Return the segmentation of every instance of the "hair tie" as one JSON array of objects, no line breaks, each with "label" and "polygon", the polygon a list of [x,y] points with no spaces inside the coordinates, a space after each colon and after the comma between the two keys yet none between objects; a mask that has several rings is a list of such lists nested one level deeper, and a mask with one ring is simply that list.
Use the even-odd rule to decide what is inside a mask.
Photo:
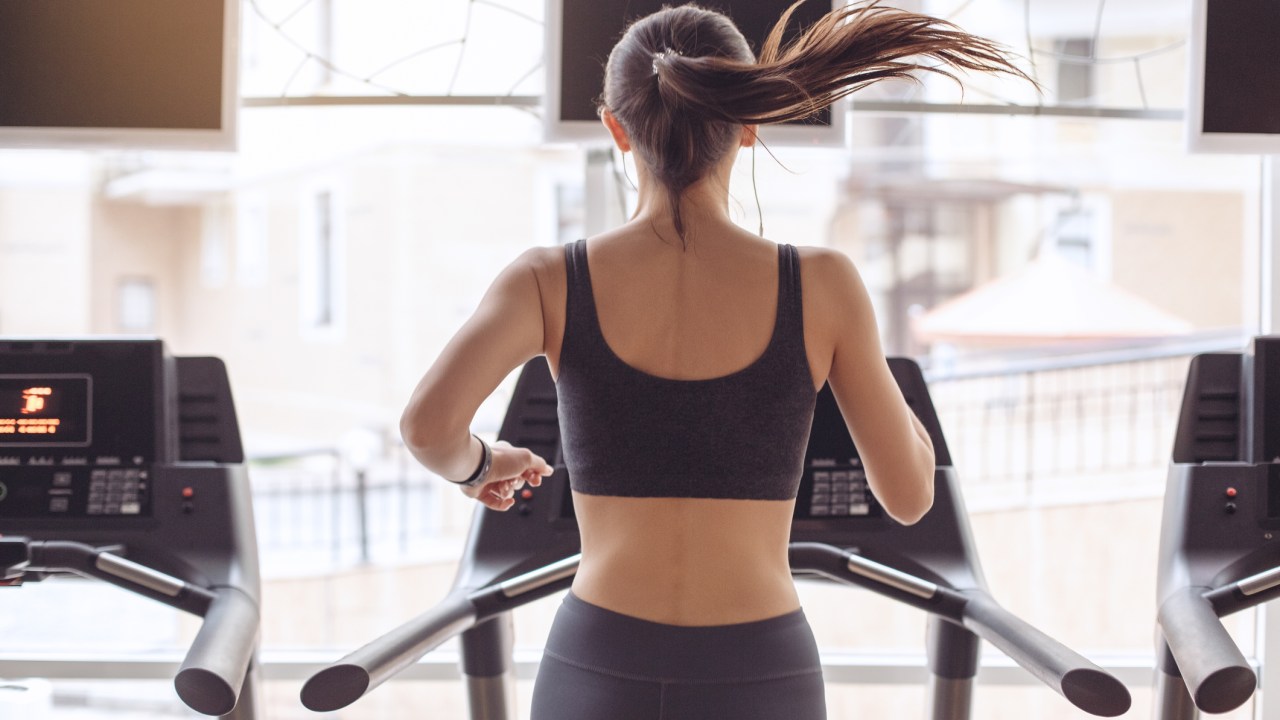
[{"label": "hair tie", "polygon": [[652,65],[652,69],[655,74],[658,72],[658,66],[660,61],[664,60],[671,55],[680,55],[679,51],[672,50],[668,48],[663,49],[653,53]]}]

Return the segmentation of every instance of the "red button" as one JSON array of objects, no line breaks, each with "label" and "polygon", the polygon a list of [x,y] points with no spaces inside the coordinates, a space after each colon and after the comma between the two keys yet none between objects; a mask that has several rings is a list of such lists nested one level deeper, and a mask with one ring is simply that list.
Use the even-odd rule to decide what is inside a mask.
[{"label": "red button", "polygon": [[189,499],[193,497],[195,493],[193,488],[189,487],[185,487],[182,491],[182,497]]},{"label": "red button", "polygon": [[1238,493],[1237,489],[1233,487],[1228,487],[1226,490],[1226,497],[1236,497]]},{"label": "red button", "polygon": [[521,498],[525,500],[533,499],[534,494],[532,490],[527,488],[522,490],[521,494]]}]

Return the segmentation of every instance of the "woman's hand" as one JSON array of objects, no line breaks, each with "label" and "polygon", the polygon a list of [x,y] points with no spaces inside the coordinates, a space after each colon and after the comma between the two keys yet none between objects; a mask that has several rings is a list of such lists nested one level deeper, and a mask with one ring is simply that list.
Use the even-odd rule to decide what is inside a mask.
[{"label": "woman's hand", "polygon": [[543,477],[553,474],[553,468],[543,459],[528,449],[515,447],[503,440],[491,444],[493,457],[489,472],[489,481],[478,487],[461,487],[462,492],[493,510],[506,511],[515,504],[515,493],[524,487],[526,483],[534,487],[540,486]]}]

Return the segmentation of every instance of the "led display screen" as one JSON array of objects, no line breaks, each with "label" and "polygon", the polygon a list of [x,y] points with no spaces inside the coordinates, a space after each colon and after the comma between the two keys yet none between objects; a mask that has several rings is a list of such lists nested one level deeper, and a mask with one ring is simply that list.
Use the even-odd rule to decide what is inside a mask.
[{"label": "led display screen", "polygon": [[89,445],[91,438],[91,378],[86,375],[0,375],[0,446]]}]

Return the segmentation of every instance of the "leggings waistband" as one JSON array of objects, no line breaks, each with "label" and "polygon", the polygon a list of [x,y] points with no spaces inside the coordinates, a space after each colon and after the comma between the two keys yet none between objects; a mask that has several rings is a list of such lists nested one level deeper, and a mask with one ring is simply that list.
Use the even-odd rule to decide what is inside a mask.
[{"label": "leggings waistband", "polygon": [[763,620],[738,624],[709,626],[677,626],[648,621],[593,605],[569,592],[557,614],[546,647],[548,653],[559,660],[590,669],[629,678],[673,682],[738,682],[757,681],[820,672],[820,661],[814,637],[802,610]]}]

